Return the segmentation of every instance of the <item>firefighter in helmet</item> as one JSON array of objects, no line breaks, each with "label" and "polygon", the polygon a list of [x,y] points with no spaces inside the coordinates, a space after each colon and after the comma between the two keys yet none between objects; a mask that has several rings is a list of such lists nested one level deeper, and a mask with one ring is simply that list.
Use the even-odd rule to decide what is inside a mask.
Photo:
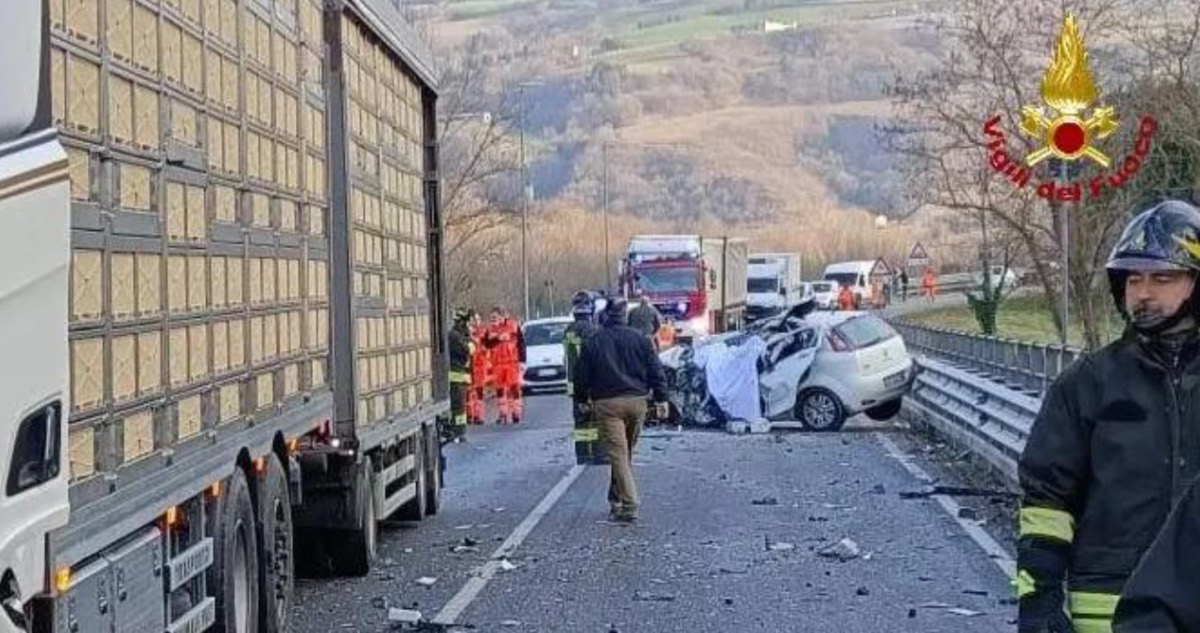
[{"label": "firefighter in helmet", "polygon": [[467,424],[467,403],[471,380],[471,359],[474,351],[469,326],[472,315],[471,310],[460,308],[454,312],[453,325],[448,335],[450,370],[449,374],[452,421],[452,436],[456,441],[464,438]]},{"label": "firefighter in helmet", "polygon": [[[564,355],[567,380],[568,396],[574,395],[573,371],[582,353],[583,344],[596,332],[596,297],[591,291],[581,290],[572,297],[572,313],[574,320],[567,328],[564,335]],[[588,406],[572,399],[574,424],[575,428],[574,435],[577,463],[606,463],[607,460],[599,444],[598,430],[594,426]]]},{"label": "firefighter in helmet", "polygon": [[1074,363],[1050,386],[1018,464],[1022,494],[1018,548],[1019,631],[1023,633],[1111,631],[1121,592],[1178,501],[1200,472],[1200,340],[1198,329],[1200,305],[1195,289],[1200,266],[1200,210],[1183,201],[1164,201],[1136,215],[1125,228],[1110,255],[1106,267],[1112,295],[1128,326],[1122,338]]}]

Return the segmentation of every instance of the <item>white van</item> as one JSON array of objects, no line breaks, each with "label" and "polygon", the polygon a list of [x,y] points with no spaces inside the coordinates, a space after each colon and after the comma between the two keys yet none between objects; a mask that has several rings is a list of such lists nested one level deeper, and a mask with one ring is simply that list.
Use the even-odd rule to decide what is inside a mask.
[{"label": "white van", "polygon": [[874,260],[857,261],[834,263],[827,266],[824,271],[823,280],[836,281],[840,287],[849,287],[856,297],[856,307],[861,308],[870,305],[872,298],[872,292],[870,282],[870,274],[876,263]]}]

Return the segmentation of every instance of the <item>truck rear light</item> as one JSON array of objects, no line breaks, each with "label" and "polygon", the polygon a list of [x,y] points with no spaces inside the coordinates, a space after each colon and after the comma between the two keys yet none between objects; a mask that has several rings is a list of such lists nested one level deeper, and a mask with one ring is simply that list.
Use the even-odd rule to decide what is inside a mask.
[{"label": "truck rear light", "polygon": [[164,524],[167,529],[171,528],[177,525],[180,520],[179,510],[177,506],[171,506],[166,509],[164,516]]},{"label": "truck rear light", "polygon": [[70,567],[66,566],[57,569],[54,574],[54,588],[60,595],[65,593],[69,589],[72,576]]},{"label": "truck rear light", "polygon": [[831,331],[827,334],[827,338],[833,351],[838,352],[851,352],[855,350],[855,347],[839,334],[835,331]]},{"label": "truck rear light", "polygon": [[209,488],[209,494],[211,498],[215,499],[220,498],[222,491],[222,485],[220,479],[212,483]]}]

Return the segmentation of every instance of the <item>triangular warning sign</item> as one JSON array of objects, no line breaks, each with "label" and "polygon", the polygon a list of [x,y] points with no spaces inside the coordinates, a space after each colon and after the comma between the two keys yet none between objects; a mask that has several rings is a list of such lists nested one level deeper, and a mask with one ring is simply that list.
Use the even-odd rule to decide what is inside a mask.
[{"label": "triangular warning sign", "polygon": [[912,249],[909,255],[908,259],[913,260],[920,260],[929,259],[927,252],[921,243],[917,242]]},{"label": "triangular warning sign", "polygon": [[883,258],[879,258],[875,263],[870,273],[871,276],[890,276],[892,271],[890,266]]}]

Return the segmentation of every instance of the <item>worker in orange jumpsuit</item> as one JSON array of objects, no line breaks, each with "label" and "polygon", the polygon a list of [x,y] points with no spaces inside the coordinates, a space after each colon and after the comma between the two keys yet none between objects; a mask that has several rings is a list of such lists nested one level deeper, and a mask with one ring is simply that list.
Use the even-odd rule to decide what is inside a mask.
[{"label": "worker in orange jumpsuit", "polygon": [[849,286],[842,286],[839,292],[838,299],[839,310],[844,311],[851,311],[855,310],[856,298]]},{"label": "worker in orange jumpsuit", "polygon": [[922,293],[926,295],[931,303],[935,300],[936,290],[936,280],[932,269],[927,269],[924,274],[922,280]]},{"label": "worker in orange jumpsuit", "polygon": [[473,344],[473,351],[471,363],[471,388],[468,396],[467,411],[468,423],[474,425],[484,424],[486,393],[491,384],[491,366],[489,350],[484,346],[483,341],[486,329],[477,313],[472,324],[471,332]]},{"label": "worker in orange jumpsuit", "polygon": [[519,423],[522,416],[521,381],[521,364],[525,362],[525,352],[522,331],[516,320],[508,316],[502,308],[498,306],[491,312],[490,325],[484,338],[484,344],[490,351],[498,398],[499,424]]}]

